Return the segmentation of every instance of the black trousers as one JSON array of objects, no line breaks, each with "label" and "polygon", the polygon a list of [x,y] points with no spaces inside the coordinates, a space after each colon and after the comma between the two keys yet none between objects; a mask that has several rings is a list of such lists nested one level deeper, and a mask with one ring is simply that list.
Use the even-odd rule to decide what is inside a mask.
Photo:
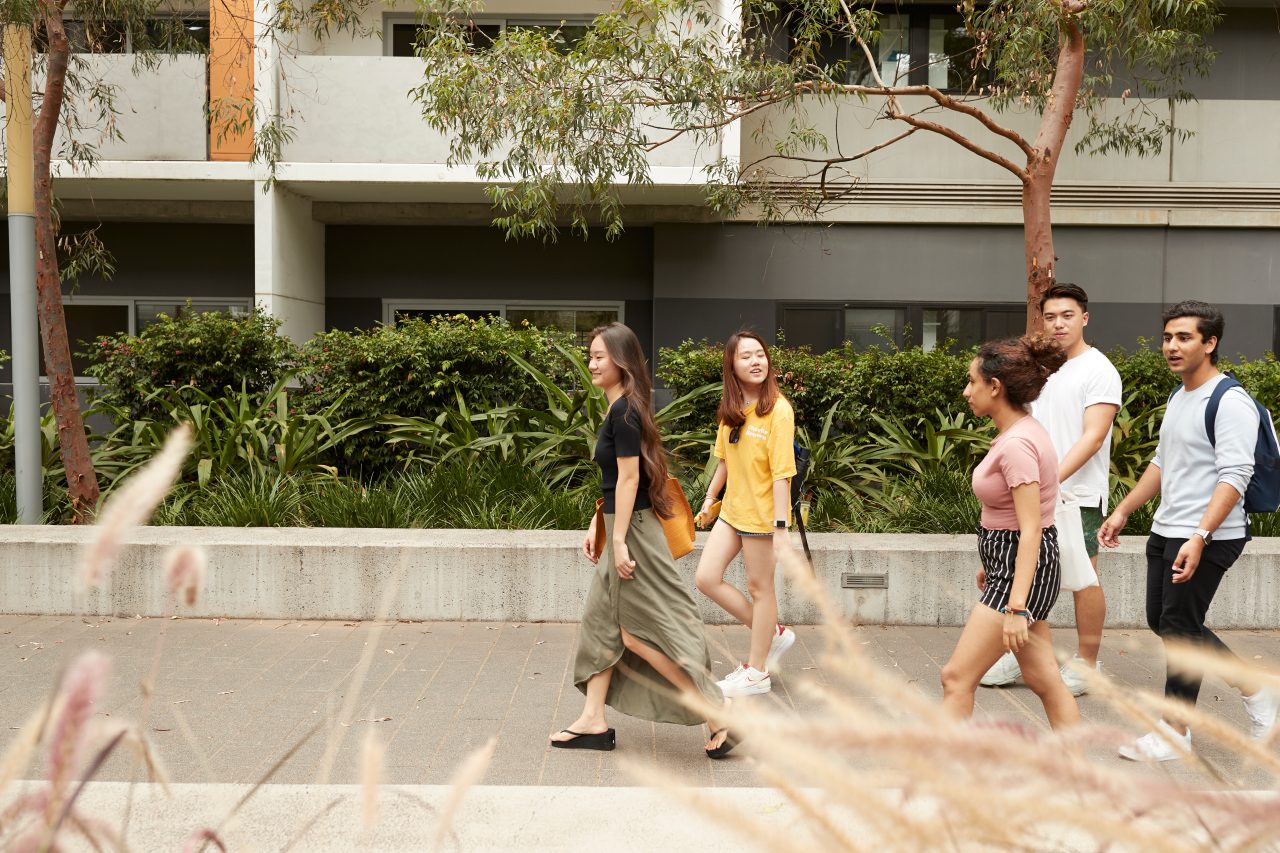
[{"label": "black trousers", "polygon": [[[1163,639],[1178,638],[1232,654],[1229,648],[1204,624],[1207,613],[1219,585],[1226,572],[1242,553],[1246,539],[1213,541],[1204,548],[1199,565],[1189,582],[1173,584],[1173,562],[1186,539],[1168,538],[1152,533],[1148,541],[1146,550],[1147,562],[1146,611],[1149,628]],[[1167,666],[1165,697],[1180,699],[1194,705],[1201,687],[1202,674],[1183,670],[1176,672]]]}]

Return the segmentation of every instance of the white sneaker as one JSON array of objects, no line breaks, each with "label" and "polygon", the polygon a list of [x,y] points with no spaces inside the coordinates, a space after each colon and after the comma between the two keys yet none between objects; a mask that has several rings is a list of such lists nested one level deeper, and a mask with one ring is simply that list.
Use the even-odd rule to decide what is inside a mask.
[{"label": "white sneaker", "polygon": [[1132,761],[1161,762],[1180,759],[1184,755],[1172,744],[1176,744],[1189,752],[1191,748],[1191,734],[1189,728],[1185,734],[1180,734],[1162,720],[1157,723],[1158,732],[1151,732],[1139,738],[1132,744],[1120,747],[1118,752],[1121,757]]},{"label": "white sneaker", "polygon": [[1245,709],[1251,721],[1252,727],[1252,737],[1256,740],[1264,740],[1276,723],[1278,709],[1280,709],[1280,696],[1274,691],[1264,688],[1253,696],[1247,696],[1243,697]]},{"label": "white sneaker", "polygon": [[733,698],[741,696],[762,694],[771,692],[771,681],[769,673],[759,671],[749,666],[744,664],[718,683],[724,697]]},{"label": "white sneaker", "polygon": [[1012,653],[1006,652],[987,672],[980,681],[980,685],[989,687],[998,686],[1003,686],[1015,683],[1021,675],[1020,667],[1016,658]]},{"label": "white sneaker", "polygon": [[769,651],[766,660],[766,671],[771,673],[778,665],[783,655],[791,649],[796,640],[796,635],[791,629],[779,625],[772,639]]},{"label": "white sneaker", "polygon": [[[1076,670],[1064,663],[1060,670],[1062,679],[1073,696],[1078,697],[1088,692],[1089,684],[1087,678]],[[1072,661],[1083,667],[1083,659],[1077,654],[1073,656]],[[1095,671],[1100,672],[1101,668],[1100,661],[1095,664]]]}]

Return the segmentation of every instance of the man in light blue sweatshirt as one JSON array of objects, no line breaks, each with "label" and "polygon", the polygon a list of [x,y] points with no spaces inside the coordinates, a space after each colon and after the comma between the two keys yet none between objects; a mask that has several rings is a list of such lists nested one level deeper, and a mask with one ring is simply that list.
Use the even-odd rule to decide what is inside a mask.
[{"label": "man in light blue sweatshirt", "polygon": [[[1220,310],[1200,301],[1183,301],[1164,312],[1163,354],[1170,370],[1183,381],[1170,400],[1160,429],[1157,453],[1137,484],[1103,524],[1098,535],[1102,546],[1117,547],[1119,534],[1132,512],[1162,493],[1146,549],[1148,566],[1146,607],[1148,624],[1162,639],[1179,638],[1230,654],[1230,650],[1203,622],[1222,578],[1241,553],[1249,537],[1248,520],[1243,508],[1243,496],[1252,475],[1260,415],[1243,389],[1229,389],[1221,399],[1215,421],[1216,442],[1210,440],[1205,424],[1206,406],[1215,387],[1225,378],[1216,366],[1225,323]],[[1120,755],[1130,760],[1167,761],[1183,757],[1191,749],[1191,733],[1186,721],[1165,717],[1154,731],[1121,748]],[[1264,738],[1275,723],[1280,697],[1256,683],[1238,683],[1256,740]],[[1165,696],[1195,705],[1203,676],[1182,669],[1167,669]]]}]

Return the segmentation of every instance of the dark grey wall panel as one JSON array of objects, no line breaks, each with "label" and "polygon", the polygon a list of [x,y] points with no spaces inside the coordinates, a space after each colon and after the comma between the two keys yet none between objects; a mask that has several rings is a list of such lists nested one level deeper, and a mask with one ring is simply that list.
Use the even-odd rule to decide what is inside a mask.
[{"label": "dark grey wall panel", "polygon": [[685,298],[662,298],[654,300],[654,340],[656,349],[675,346],[687,339],[722,342],[740,328],[754,328],[771,344],[776,340],[776,308],[774,300]]},{"label": "dark grey wall panel", "polygon": [[326,299],[325,314],[327,329],[353,330],[358,329],[371,329],[383,321],[383,310],[381,298],[375,297],[330,297]]},{"label": "dark grey wall panel", "polygon": [[[1019,302],[1025,295],[1022,230],[1019,226],[779,226],[763,229],[752,225],[655,227],[655,296],[790,300]],[[1160,300],[1164,273],[1164,230],[1158,229],[1058,228],[1055,234],[1059,278],[1076,281],[1092,293],[1104,292],[1117,301]],[[1251,236],[1261,246],[1266,232],[1234,232]]]},{"label": "dark grey wall panel", "polygon": [[635,332],[650,363],[654,367],[653,333],[654,325],[654,304],[652,299],[638,299],[636,300],[626,300],[624,307],[626,324]]},{"label": "dark grey wall panel", "polygon": [[[254,248],[253,225],[109,222],[101,225],[98,235],[116,259],[116,273],[110,281],[88,275],[81,278],[78,294],[85,296],[171,296],[252,298],[254,291]],[[91,227],[80,223],[66,223],[63,233],[77,233]],[[0,286],[8,294],[8,268],[6,264],[0,274]],[[0,239],[6,258],[8,248],[6,232]],[[10,334],[6,323],[4,335]]]},{"label": "dark grey wall panel", "polygon": [[[1014,226],[890,226],[864,225],[759,227],[737,224],[705,226],[673,225],[656,227],[654,244],[655,342],[666,347],[685,338],[724,338],[741,319],[773,335],[777,302],[830,301],[897,303],[1020,302],[1024,297],[1021,227]],[[1133,346],[1139,334],[1154,339],[1160,335],[1159,313],[1164,305],[1189,297],[1222,303],[1228,320],[1228,351],[1257,356],[1274,346],[1276,306],[1280,304],[1280,232],[1273,230],[1058,227],[1055,234],[1059,279],[1078,283],[1090,293],[1095,309],[1091,333],[1100,344]]]},{"label": "dark grey wall panel", "polygon": [[[143,223],[110,222],[100,226],[99,237],[115,257],[116,273],[111,280],[89,275],[82,276],[76,294],[88,297],[221,297],[252,300],[254,292],[254,243],[252,225],[229,224]],[[6,262],[0,270],[0,349],[10,350],[12,332],[10,319],[8,266]],[[80,223],[65,223],[63,233],[78,233],[92,226]],[[8,254],[7,232],[0,228],[0,242],[6,259]],[[0,365],[0,381],[9,381],[9,365]],[[80,347],[72,341],[73,352]]]},{"label": "dark grey wall panel", "polygon": [[1224,18],[1209,38],[1209,44],[1218,50],[1218,55],[1209,75],[1203,79],[1189,81],[1188,88],[1201,99],[1275,99],[1277,82],[1280,77],[1280,15],[1275,8],[1226,9]]},{"label": "dark grey wall panel", "polygon": [[391,299],[440,298],[616,300],[650,299],[652,276],[652,232],[646,228],[629,231],[616,241],[608,243],[599,232],[586,241],[566,235],[556,244],[544,244],[535,240],[507,241],[499,229],[488,227],[369,226],[329,225],[326,229],[326,284],[328,297],[358,297],[372,294]]},{"label": "dark grey wall panel", "polygon": [[[1021,281],[1021,236],[1018,228],[975,229],[925,226],[784,226],[765,228],[744,224],[700,226],[660,226],[655,228],[655,296],[688,298],[881,300],[901,298],[905,292],[917,299],[1007,301],[1012,287],[1000,283]],[[961,275],[964,296],[959,296],[957,270],[982,270],[982,276]]]},{"label": "dark grey wall panel", "polygon": [[1280,230],[1174,229],[1168,232],[1168,267],[1164,299],[1170,303],[1191,298],[1232,303],[1259,303],[1280,304]]},{"label": "dark grey wall panel", "polygon": [[[1146,338],[1151,349],[1159,347],[1162,333],[1161,314],[1166,306],[1162,304],[1122,303],[1101,303],[1090,301],[1090,320],[1086,336],[1089,342],[1104,349],[1121,346],[1131,350],[1136,348],[1138,338]],[[1274,306],[1226,303],[1214,303],[1223,311],[1225,322],[1225,330],[1222,348],[1223,355],[1234,358],[1242,354],[1253,359],[1273,348]]]}]

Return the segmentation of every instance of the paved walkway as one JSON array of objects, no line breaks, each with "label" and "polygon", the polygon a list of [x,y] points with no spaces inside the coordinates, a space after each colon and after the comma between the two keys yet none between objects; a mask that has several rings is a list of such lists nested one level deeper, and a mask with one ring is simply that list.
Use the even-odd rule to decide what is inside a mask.
[{"label": "paved walkway", "polygon": [[[314,783],[330,732],[336,731],[336,757],[328,783],[358,783],[360,746],[366,729],[374,726],[386,745],[386,783],[440,785],[449,781],[460,760],[496,734],[498,748],[484,784],[522,786],[622,786],[634,783],[619,766],[622,759],[648,758],[699,787],[747,787],[759,785],[747,748],[719,763],[702,756],[703,729],[649,723],[613,715],[620,747],[613,753],[555,751],[547,747],[547,735],[575,719],[582,699],[570,681],[575,624],[368,623],[0,616],[0,741],[5,741],[50,692],[63,666],[79,651],[97,647],[114,660],[113,687],[99,714],[141,720],[143,704],[139,687],[154,667],[156,692],[148,726],[175,783],[244,783],[256,781],[307,729],[330,717],[344,724],[318,733],[271,780],[280,783]],[[959,629],[872,626],[855,629],[864,649],[882,666],[895,668],[924,693],[941,697],[937,674],[952,650]],[[1164,677],[1159,643],[1147,632],[1117,631],[1108,635],[1102,661],[1110,676],[1135,688],[1158,689]],[[822,679],[820,629],[803,627],[772,695],[751,701],[774,702],[803,714],[806,701],[792,688],[799,679]],[[979,690],[977,716],[1046,725],[1038,702],[1027,688],[1019,686]],[[1280,631],[1224,632],[1224,639],[1243,657],[1275,662],[1280,658]],[[1246,720],[1237,693],[1211,678],[1200,701],[1243,729]],[[708,628],[718,671],[745,653],[747,632],[740,628]],[[1080,707],[1086,720],[1120,722],[1103,702],[1085,696]],[[102,780],[129,781],[129,763],[113,760],[103,769]],[[371,651],[367,672],[353,702],[348,699],[366,650]],[[1207,752],[1229,773],[1231,757]],[[1060,631],[1059,646],[1065,649],[1071,637]]]}]

